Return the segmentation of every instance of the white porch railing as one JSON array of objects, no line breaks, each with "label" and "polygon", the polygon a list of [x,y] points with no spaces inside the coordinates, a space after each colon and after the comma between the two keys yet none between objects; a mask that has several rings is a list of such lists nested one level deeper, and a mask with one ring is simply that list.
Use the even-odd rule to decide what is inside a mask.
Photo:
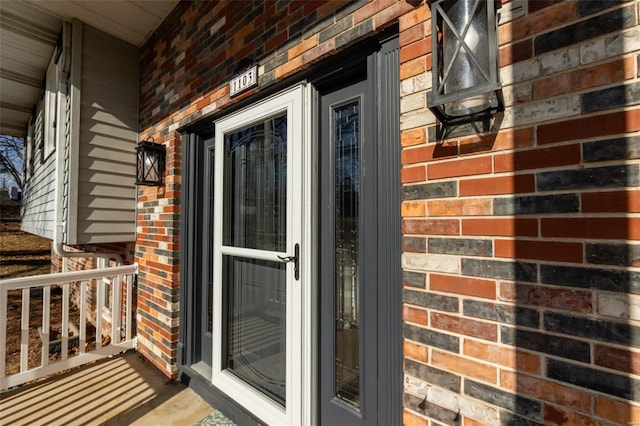
[{"label": "white porch railing", "polygon": [[[15,386],[130,349],[135,347],[133,300],[133,287],[138,268],[136,264],[127,266],[0,280],[0,391]],[[20,350],[19,371],[7,374],[7,328],[10,323],[16,328],[20,321]],[[51,291],[54,286],[62,289],[61,318],[51,318]],[[38,344],[41,355],[39,365],[30,365],[28,352],[38,350],[29,340],[29,331],[37,328],[39,335]],[[10,291],[13,298],[21,292],[20,318],[8,318],[8,303]],[[42,297],[42,317],[34,325],[30,316],[30,306],[34,297]],[[50,340],[50,327],[60,321],[61,335],[59,339]],[[79,312],[79,319],[76,324],[70,321],[70,306],[74,300]],[[95,347],[87,330],[91,326],[95,326]],[[105,283],[110,282],[110,292],[105,294]],[[88,315],[94,319],[88,328]],[[111,303],[105,303],[107,294]],[[53,354],[59,354],[54,359],[50,359]],[[76,334],[70,336],[70,330]]]}]

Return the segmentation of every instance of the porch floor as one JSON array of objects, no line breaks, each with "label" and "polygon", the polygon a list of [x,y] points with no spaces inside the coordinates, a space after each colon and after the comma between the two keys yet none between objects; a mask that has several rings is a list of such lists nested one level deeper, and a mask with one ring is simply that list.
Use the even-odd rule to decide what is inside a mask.
[{"label": "porch floor", "polygon": [[167,383],[167,379],[133,351],[86,366],[12,390],[0,393],[0,424],[11,425],[105,424],[110,425],[181,425],[207,424],[234,425],[199,396],[183,384]]}]

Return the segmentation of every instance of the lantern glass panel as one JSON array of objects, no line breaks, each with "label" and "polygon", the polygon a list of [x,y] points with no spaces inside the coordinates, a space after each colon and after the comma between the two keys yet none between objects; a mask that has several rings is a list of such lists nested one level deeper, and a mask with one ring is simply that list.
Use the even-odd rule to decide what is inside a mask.
[{"label": "lantern glass panel", "polygon": [[153,182],[159,182],[158,166],[158,158],[159,152],[157,151],[145,152],[144,166],[145,172],[145,180]]},{"label": "lantern glass panel", "polygon": [[[489,43],[486,36],[488,29],[487,5],[485,1],[463,0],[450,0],[441,3],[444,14],[448,19],[443,19],[442,26],[443,79],[445,94],[458,92],[481,85],[489,83],[490,65]],[[445,106],[445,114],[453,116],[465,116],[491,108],[493,93],[485,93],[450,103]]]},{"label": "lantern glass panel", "polygon": [[137,148],[137,184],[148,185],[162,185],[163,162],[164,150],[160,147],[146,143],[141,143]]}]

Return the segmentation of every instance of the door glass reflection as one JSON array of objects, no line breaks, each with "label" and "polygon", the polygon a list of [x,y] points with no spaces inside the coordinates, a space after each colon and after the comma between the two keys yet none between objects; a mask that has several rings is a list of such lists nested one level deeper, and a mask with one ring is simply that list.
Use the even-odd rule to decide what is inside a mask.
[{"label": "door glass reflection", "polygon": [[223,273],[225,308],[223,367],[271,398],[281,405],[285,407],[286,385],[286,273],[285,264],[279,262],[265,261],[228,256],[223,257]]},{"label": "door glass reflection", "polygon": [[287,148],[287,113],[265,120],[225,136],[224,183],[224,231],[223,240],[225,245],[246,248],[277,251],[286,251],[286,232]]},{"label": "door glass reflection", "polygon": [[353,102],[333,110],[333,126],[334,130],[336,175],[335,180],[335,251],[336,291],[335,346],[336,396],[359,408],[360,398],[360,381],[359,296],[359,237],[360,127],[359,102]]}]

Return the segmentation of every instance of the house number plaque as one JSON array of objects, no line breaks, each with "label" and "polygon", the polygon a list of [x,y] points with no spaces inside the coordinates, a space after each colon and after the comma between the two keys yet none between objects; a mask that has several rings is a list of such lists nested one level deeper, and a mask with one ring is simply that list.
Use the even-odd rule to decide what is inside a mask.
[{"label": "house number plaque", "polygon": [[230,97],[233,97],[245,91],[257,86],[258,82],[257,75],[257,65],[253,65],[240,73],[230,81]]}]

